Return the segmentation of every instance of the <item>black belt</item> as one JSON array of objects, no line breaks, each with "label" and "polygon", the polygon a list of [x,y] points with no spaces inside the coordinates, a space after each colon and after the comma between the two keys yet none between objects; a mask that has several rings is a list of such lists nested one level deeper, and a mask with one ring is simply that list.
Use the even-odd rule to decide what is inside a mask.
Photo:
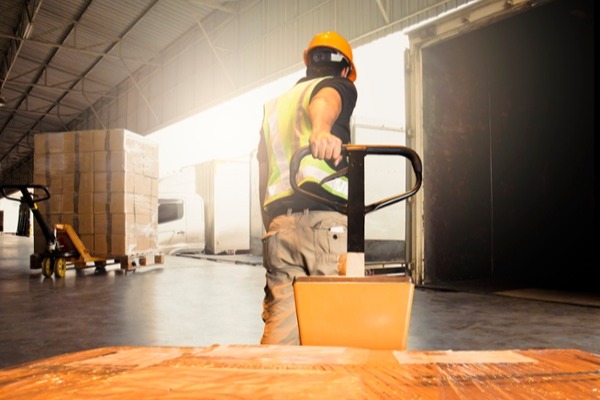
[{"label": "black belt", "polygon": [[334,209],[328,206],[321,204],[317,203],[309,204],[301,204],[297,205],[293,204],[288,204],[288,202],[282,201],[276,201],[266,206],[266,210],[267,214],[273,218],[290,213],[304,212],[305,210],[312,211],[335,211]]}]

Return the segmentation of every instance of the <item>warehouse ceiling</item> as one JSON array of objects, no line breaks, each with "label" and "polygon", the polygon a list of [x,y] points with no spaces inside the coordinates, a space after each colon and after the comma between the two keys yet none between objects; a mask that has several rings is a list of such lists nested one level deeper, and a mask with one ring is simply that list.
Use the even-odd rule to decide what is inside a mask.
[{"label": "warehouse ceiling", "polygon": [[0,6],[0,177],[8,181],[7,172],[17,173],[20,164],[32,154],[34,133],[42,132],[66,131],[81,114],[137,70],[154,62],[170,45],[187,32],[207,20],[221,14],[236,14],[236,0],[164,0],[128,1],[125,8],[122,0],[2,0]]},{"label": "warehouse ceiling", "polygon": [[302,64],[300,55],[314,33],[334,28],[344,34],[355,47],[467,4],[490,0],[149,0],[0,0],[0,183],[30,183],[33,178],[33,138],[36,133],[122,128],[145,135],[298,69]]}]

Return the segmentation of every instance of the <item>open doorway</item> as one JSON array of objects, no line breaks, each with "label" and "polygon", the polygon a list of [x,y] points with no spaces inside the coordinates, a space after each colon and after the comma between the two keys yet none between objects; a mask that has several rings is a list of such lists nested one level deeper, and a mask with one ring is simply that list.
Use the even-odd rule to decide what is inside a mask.
[{"label": "open doorway", "polygon": [[423,49],[423,105],[425,208],[425,281],[437,285],[476,280],[519,285],[587,291],[598,291],[593,277],[594,225],[594,17],[592,1],[556,0],[470,32]]}]

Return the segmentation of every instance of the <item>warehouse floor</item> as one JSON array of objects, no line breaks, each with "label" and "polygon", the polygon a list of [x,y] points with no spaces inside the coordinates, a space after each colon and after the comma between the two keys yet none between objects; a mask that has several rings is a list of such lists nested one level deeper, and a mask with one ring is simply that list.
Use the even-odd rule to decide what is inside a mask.
[{"label": "warehouse floor", "polygon": [[[123,345],[182,346],[206,346],[214,344],[258,344],[262,331],[262,322],[260,318],[264,279],[262,267],[255,262],[245,262],[235,258],[203,258],[165,257],[164,264],[141,267],[134,272],[123,273],[117,266],[108,266],[106,274],[95,274],[93,268],[77,271],[69,269],[64,279],[44,278],[40,271],[29,269],[29,257],[33,250],[32,239],[0,233],[0,368],[61,354],[99,347]],[[415,296],[408,345],[408,350],[475,350],[543,348],[573,348],[600,354],[600,307],[525,299],[481,292],[417,288]]]}]

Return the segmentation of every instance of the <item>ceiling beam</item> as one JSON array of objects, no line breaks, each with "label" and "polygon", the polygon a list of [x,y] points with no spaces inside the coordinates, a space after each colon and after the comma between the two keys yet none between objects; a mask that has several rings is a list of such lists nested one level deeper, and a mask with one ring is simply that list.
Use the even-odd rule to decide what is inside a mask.
[{"label": "ceiling beam", "polygon": [[386,24],[390,24],[390,20],[389,15],[387,10],[389,7],[389,1],[386,1],[388,7],[384,7],[383,3],[382,5],[382,0],[375,0],[383,17]]},{"label": "ceiling beam", "polygon": [[0,95],[2,94],[4,86],[17,59],[23,45],[23,39],[28,37],[31,33],[33,22],[39,11],[44,0],[29,0],[24,2],[24,6],[21,15],[19,23],[14,32],[15,36],[10,42],[4,57],[1,61],[0,68]]},{"label": "ceiling beam", "polygon": [[[8,35],[0,33],[0,38],[6,38],[19,43],[19,48],[25,42],[31,43],[47,47],[76,52],[94,57],[111,58],[121,60],[133,61],[144,64],[153,65],[158,65],[150,60],[159,56],[159,54],[151,54],[147,57],[143,58],[135,57],[125,57],[118,55],[107,54],[109,52],[93,51],[86,48],[67,45],[63,43],[56,43],[48,42],[36,39],[19,37],[20,36]],[[120,39],[113,41],[104,43],[104,45],[109,45],[111,49],[122,39]]]},{"label": "ceiling beam", "polygon": [[195,15],[194,17],[198,26],[206,40],[208,45],[213,53],[217,61],[224,72],[226,77],[234,89],[237,87],[227,68],[222,58],[221,58],[208,34],[199,18]]},{"label": "ceiling beam", "polygon": [[223,5],[220,1],[216,0],[188,0],[189,3],[193,5],[199,5],[218,10],[223,12],[235,14],[237,12],[234,8]]}]

